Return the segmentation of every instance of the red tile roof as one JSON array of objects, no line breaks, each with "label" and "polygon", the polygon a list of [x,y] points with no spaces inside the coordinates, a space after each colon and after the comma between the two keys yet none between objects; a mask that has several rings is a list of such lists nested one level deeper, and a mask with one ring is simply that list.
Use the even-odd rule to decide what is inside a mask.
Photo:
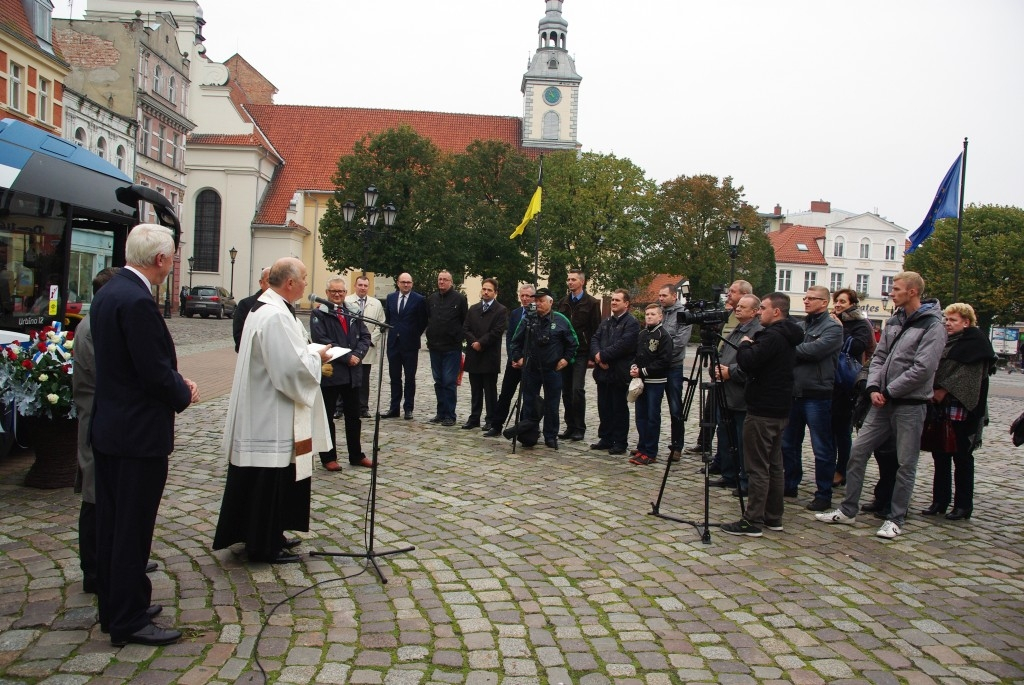
[{"label": "red tile roof", "polygon": [[[0,30],[29,45],[42,54],[48,54],[40,45],[25,12],[21,0],[0,0]],[[54,52],[53,56],[58,62],[65,63],[64,57],[56,40],[55,32],[51,32],[51,42]]]},{"label": "red tile roof", "polygon": [[631,304],[634,308],[638,306],[658,302],[658,293],[663,286],[670,284],[674,287],[686,278],[685,276],[660,273],[652,276],[648,280],[642,281],[640,285],[641,289],[639,293],[633,298]]},{"label": "red tile roof", "polygon": [[428,138],[444,152],[459,153],[475,140],[496,140],[506,142],[518,148],[521,141],[521,119],[514,117],[433,112],[289,105],[261,105],[247,104],[242,107],[285,160],[274,177],[255,218],[255,223],[266,225],[283,225],[289,203],[296,190],[314,190],[329,192],[334,190],[333,178],[340,157],[353,151],[355,142],[364,136],[407,125],[419,134]]},{"label": "red tile roof", "polygon": [[[789,263],[827,266],[827,262],[818,245],[817,240],[825,238],[825,228],[793,225],[786,227],[782,230],[769,233],[768,236],[774,250],[776,263]],[[806,245],[806,250],[798,249],[797,244]]]}]

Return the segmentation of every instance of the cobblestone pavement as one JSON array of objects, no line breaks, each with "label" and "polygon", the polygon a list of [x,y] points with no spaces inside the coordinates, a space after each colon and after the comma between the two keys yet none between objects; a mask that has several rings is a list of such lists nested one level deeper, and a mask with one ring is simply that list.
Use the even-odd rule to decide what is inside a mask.
[{"label": "cobblestone pavement", "polygon": [[[932,468],[925,455],[906,533],[890,543],[873,536],[879,522],[863,513],[854,527],[818,525],[804,508],[814,487],[804,483],[798,500],[787,500],[784,532],[767,532],[763,538],[733,538],[713,529],[707,546],[691,526],[649,516],[665,467],[636,467],[575,442],[511,454],[508,442],[471,431],[430,425],[433,402],[426,356],[421,357],[416,421],[382,421],[375,550],[414,544],[414,552],[381,558],[385,585],[357,559],[310,557],[310,550],[363,552],[369,471],[314,472],[311,531],[304,537],[302,564],[281,566],[245,563],[244,557],[210,549],[226,469],[218,449],[227,396],[209,397],[179,417],[177,445],[156,531],[154,597],[166,607],[158,622],[185,628],[186,638],[177,646],[113,648],[95,623],[95,598],[82,592],[76,549],[78,498],[69,490],[32,490],[21,486],[32,457],[24,450],[0,461],[0,683],[146,683],[262,682],[256,655],[271,681],[408,685],[433,683],[630,685],[696,682],[745,683],[1024,683],[1024,541],[1021,450],[1014,451],[1005,429],[1024,406],[1021,375],[996,377],[991,404],[992,425],[977,456],[977,505],[971,521],[954,522],[915,515],[928,504]],[[662,510],[691,520],[703,516],[703,486],[690,459],[670,472]],[[175,319],[170,322],[184,364],[194,355],[230,345],[229,322]],[[738,502],[722,489],[710,492],[711,520],[735,520]],[[469,387],[463,387],[458,402],[464,417]],[[373,430],[364,424],[367,445]]]}]

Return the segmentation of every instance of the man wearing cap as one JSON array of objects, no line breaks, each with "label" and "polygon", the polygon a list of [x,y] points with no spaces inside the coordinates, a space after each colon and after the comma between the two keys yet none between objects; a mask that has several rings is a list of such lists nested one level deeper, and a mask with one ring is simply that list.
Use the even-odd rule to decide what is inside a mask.
[{"label": "man wearing cap", "polygon": [[536,422],[540,420],[537,409],[541,386],[544,390],[544,412],[543,433],[546,447],[558,449],[558,434],[559,424],[558,413],[560,392],[562,388],[562,371],[574,361],[579,345],[574,329],[565,315],[552,311],[553,297],[550,289],[542,288],[536,291],[536,317],[531,313],[522,320],[514,334],[510,349],[510,358],[514,359],[513,368],[522,369],[523,422]]}]

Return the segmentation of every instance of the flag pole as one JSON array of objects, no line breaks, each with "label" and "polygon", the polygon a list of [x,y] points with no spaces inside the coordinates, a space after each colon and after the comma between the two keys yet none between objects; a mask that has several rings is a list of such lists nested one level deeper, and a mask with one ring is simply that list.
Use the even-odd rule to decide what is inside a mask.
[{"label": "flag pole", "polygon": [[960,190],[958,215],[956,245],[954,267],[952,296],[954,302],[958,301],[959,287],[959,271],[961,259],[962,230],[964,199],[964,193],[967,162],[967,154],[968,140],[965,136],[963,146],[963,153],[961,167]]}]

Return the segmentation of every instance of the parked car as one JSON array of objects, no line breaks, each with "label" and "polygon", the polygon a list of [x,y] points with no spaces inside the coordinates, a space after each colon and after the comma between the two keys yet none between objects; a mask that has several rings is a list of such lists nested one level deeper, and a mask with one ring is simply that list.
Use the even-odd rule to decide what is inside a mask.
[{"label": "parked car", "polygon": [[213,315],[217,318],[232,317],[236,307],[236,302],[230,295],[227,290],[221,287],[200,285],[192,287],[185,301],[185,315],[190,318],[198,313],[203,319]]}]

